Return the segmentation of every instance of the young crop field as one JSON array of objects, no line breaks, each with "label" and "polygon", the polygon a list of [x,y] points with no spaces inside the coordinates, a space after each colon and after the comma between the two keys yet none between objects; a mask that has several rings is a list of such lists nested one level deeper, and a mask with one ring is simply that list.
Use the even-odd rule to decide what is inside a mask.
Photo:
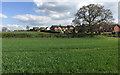
[{"label": "young crop field", "polygon": [[47,32],[36,32],[38,31],[34,32],[32,31],[26,32],[28,31],[20,32],[16,32],[18,31],[14,32],[2,32],[2,34],[51,34]]},{"label": "young crop field", "polygon": [[108,37],[96,37],[92,38],[3,38],[2,41],[2,72],[5,73],[48,73],[48,72],[51,73],[117,73],[118,71],[118,38]]}]

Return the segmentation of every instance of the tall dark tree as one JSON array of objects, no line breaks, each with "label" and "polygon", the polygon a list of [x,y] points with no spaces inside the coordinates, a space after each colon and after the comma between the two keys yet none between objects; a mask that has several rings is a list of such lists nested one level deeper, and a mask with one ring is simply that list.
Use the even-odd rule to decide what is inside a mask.
[{"label": "tall dark tree", "polygon": [[2,31],[6,31],[5,32],[9,29],[6,27],[2,27]]},{"label": "tall dark tree", "polygon": [[89,31],[91,32],[91,36],[93,36],[94,25],[97,25],[104,22],[109,23],[107,22],[112,22],[114,20],[112,15],[112,11],[111,13],[110,9],[104,9],[104,6],[103,6],[99,4],[90,4],[86,6],[84,6],[78,10],[78,11],[75,15],[75,20],[74,18],[73,22],[78,25],[80,24],[83,25],[87,25],[88,28],[89,26]]},{"label": "tall dark tree", "polygon": [[29,30],[29,28],[31,27],[27,26],[26,29]]}]

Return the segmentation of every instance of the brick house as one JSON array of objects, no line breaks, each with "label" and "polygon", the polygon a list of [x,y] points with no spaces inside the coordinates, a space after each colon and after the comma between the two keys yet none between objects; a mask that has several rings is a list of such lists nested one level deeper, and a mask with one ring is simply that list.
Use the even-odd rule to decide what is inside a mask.
[{"label": "brick house", "polygon": [[39,29],[39,27],[33,27],[34,32],[35,31]]},{"label": "brick house", "polygon": [[113,32],[120,32],[120,25],[115,25],[114,28]]},{"label": "brick house", "polygon": [[50,29],[49,25],[47,28],[46,26],[46,30],[50,30]]},{"label": "brick house", "polygon": [[99,29],[100,31],[109,32],[120,32],[120,25],[109,25],[106,27],[100,26]]},{"label": "brick house", "polygon": [[68,30],[67,26],[58,26],[64,31]]},{"label": "brick house", "polygon": [[47,28],[44,27],[40,27],[40,30],[45,30]]},{"label": "brick house", "polygon": [[57,32],[61,31],[66,32],[64,31],[69,31],[69,33],[73,32],[74,26],[71,25],[63,26],[52,25],[50,28],[51,31],[53,32]]},{"label": "brick house", "polygon": [[103,27],[101,26],[100,25],[99,30],[103,30]]},{"label": "brick house", "polygon": [[68,31],[68,33],[73,33],[75,31],[75,27],[71,25],[67,25]]},{"label": "brick house", "polygon": [[75,27],[71,25],[67,25],[68,30],[73,30],[74,28]]},{"label": "brick house", "polygon": [[75,26],[75,30],[78,32],[80,32],[81,28],[81,26]]},{"label": "brick house", "polygon": [[58,30],[59,26],[55,25],[52,25],[50,28],[51,31],[54,32]]}]

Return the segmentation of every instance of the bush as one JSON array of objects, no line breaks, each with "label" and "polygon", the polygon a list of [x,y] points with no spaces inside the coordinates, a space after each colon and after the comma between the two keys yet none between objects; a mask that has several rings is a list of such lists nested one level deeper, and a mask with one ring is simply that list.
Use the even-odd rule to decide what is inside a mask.
[{"label": "bush", "polygon": [[[70,33],[62,34],[58,33],[54,32],[56,33],[52,32],[51,34],[39,33],[14,33],[10,32],[12,33],[4,33],[2,34],[2,38],[32,38],[36,37],[43,38],[72,38],[85,37],[91,37],[91,35],[90,34],[80,33]],[[50,32],[50,31],[49,30],[49,32]]]}]

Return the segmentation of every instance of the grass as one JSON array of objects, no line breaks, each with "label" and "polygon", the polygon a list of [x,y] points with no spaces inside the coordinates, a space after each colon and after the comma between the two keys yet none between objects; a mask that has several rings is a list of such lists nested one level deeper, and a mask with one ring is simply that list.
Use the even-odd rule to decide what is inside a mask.
[{"label": "grass", "polygon": [[2,32],[2,34],[14,34],[12,33],[17,34],[50,34],[52,33],[44,32],[31,31],[27,32],[29,31],[19,32],[16,31],[16,32],[13,31],[11,32]]},{"label": "grass", "polygon": [[118,71],[118,38],[108,37],[96,37],[94,38],[13,38],[6,38],[2,39],[3,59],[2,69],[3,73],[26,73],[24,72],[31,73],[74,73],[117,73]]}]

